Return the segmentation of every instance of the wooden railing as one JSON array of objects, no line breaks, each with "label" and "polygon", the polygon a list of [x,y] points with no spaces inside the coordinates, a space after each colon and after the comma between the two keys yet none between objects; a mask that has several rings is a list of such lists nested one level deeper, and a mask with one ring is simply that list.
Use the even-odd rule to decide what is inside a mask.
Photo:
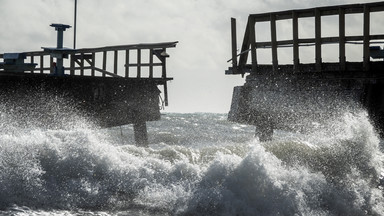
[{"label": "wooden railing", "polygon": [[[236,30],[236,21],[233,17],[231,22],[232,30],[232,59],[228,60],[232,62],[232,66],[227,72],[227,74],[243,74],[247,72],[257,73],[260,68],[258,63],[257,54],[257,49],[266,48],[271,49],[272,65],[272,72],[277,72],[279,67],[278,56],[278,47],[293,47],[293,70],[299,70],[301,65],[299,57],[299,46],[315,46],[315,65],[316,71],[321,71],[323,62],[322,59],[322,44],[338,44],[339,58],[338,62],[339,66],[339,71],[345,71],[347,62],[346,59],[346,43],[362,44],[363,48],[363,57],[362,62],[364,71],[368,71],[370,64],[370,46],[374,40],[380,40],[384,39],[384,34],[370,35],[370,19],[371,13],[384,11],[384,2],[335,6],[297,10],[293,10],[260,14],[253,14],[249,15],[246,29],[240,53],[237,55]],[[363,14],[363,34],[356,36],[346,36],[346,14],[359,14]],[[322,17],[337,15],[339,28],[337,37],[322,37],[322,31],[326,31],[321,28]],[[315,38],[299,38],[299,19],[310,17],[314,17],[315,31]],[[292,21],[292,40],[277,40],[276,22],[280,20],[290,20]],[[271,41],[257,41],[256,34],[256,22],[270,22]],[[249,52],[251,53],[250,64],[247,64]]]},{"label": "wooden railing", "polygon": [[[102,47],[98,48],[89,48],[72,50],[68,49],[65,49],[59,52],[68,57],[69,61],[65,61],[64,66],[65,74],[83,76],[100,76],[104,77],[108,76],[113,77],[138,78],[167,78],[166,69],[166,58],[169,57],[165,50],[176,46],[177,42],[168,42],[170,43],[140,44]],[[55,58],[47,51],[38,51],[34,52],[24,52],[27,57],[24,63],[34,63],[38,65],[35,68],[25,72],[34,73],[49,74],[54,73],[54,66]],[[0,60],[1,62],[4,54],[0,54]],[[146,73],[142,73],[145,69]]]},{"label": "wooden railing", "polygon": [[[164,104],[168,107],[168,97],[167,82],[173,78],[167,77],[166,66],[166,60],[169,56],[166,52],[167,48],[174,48],[178,42],[168,42],[166,43],[142,44],[103,47],[97,48],[89,48],[72,50],[68,49],[55,50],[50,48],[43,51],[29,52],[24,52],[26,58],[24,61],[25,64],[36,64],[36,67],[30,67],[29,71],[13,69],[12,71],[8,71],[0,68],[0,72],[10,72],[37,74],[56,74],[55,57],[62,54],[68,60],[64,60],[64,75],[77,76],[104,77],[111,77],[127,79],[148,80],[153,81],[158,85],[162,85],[164,92]],[[0,62],[4,62],[4,54],[0,54]]]}]

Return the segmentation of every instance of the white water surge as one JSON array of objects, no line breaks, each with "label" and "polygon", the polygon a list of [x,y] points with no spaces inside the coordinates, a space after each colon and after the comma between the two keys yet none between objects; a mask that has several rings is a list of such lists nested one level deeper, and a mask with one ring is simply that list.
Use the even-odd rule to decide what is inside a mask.
[{"label": "white water surge", "polygon": [[346,112],[337,119],[329,120],[326,125],[318,125],[316,131],[305,134],[279,131],[274,134],[274,141],[261,143],[254,136],[254,127],[227,122],[225,114],[165,114],[161,121],[148,123],[150,144],[148,148],[136,147],[133,143],[133,132],[131,126],[107,129],[98,129],[80,118],[73,118],[65,128],[49,129],[31,125],[23,127],[16,123],[18,118],[3,112],[0,128],[0,214],[7,215],[191,215],[384,215],[384,200],[381,175],[384,170],[384,160],[379,138],[364,111],[351,113]]}]

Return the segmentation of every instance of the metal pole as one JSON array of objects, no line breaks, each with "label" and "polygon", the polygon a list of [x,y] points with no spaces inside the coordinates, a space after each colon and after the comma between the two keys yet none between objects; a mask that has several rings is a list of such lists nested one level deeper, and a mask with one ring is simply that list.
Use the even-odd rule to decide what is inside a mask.
[{"label": "metal pole", "polygon": [[76,34],[77,18],[77,0],[75,0],[74,11],[74,37],[73,44],[73,48],[76,49]]}]

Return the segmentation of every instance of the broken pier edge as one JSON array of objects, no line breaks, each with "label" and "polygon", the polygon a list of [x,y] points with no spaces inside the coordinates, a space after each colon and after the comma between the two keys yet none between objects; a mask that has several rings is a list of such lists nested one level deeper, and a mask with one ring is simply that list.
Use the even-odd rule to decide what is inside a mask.
[{"label": "broken pier edge", "polygon": [[[236,29],[236,20],[231,18],[232,51],[231,66],[226,71],[226,75],[237,75],[246,76],[245,84],[234,88],[231,107],[228,117],[230,121],[252,125],[256,126],[260,140],[264,141],[272,139],[273,129],[292,130],[299,130],[308,128],[310,122],[319,122],[336,117],[341,110],[353,108],[363,108],[367,110],[372,121],[377,130],[384,135],[384,53],[383,49],[384,41],[384,31],[380,34],[371,34],[371,29],[382,29],[383,24],[371,22],[371,14],[384,12],[384,2],[374,2],[372,3],[342,5],[283,11],[249,15],[241,48],[238,54],[237,48]],[[327,16],[335,18],[338,23],[338,34],[332,37],[322,37],[322,19]],[[299,34],[300,19],[313,18],[315,34],[313,38],[301,38]],[[277,22],[288,19],[292,24],[292,40],[278,40]],[[346,29],[361,29],[360,22],[346,23],[346,16],[351,14],[358,14],[363,24],[363,30],[362,35],[346,36]],[[259,22],[270,23],[270,41],[259,41],[256,33]],[[361,62],[351,62],[347,60],[346,46],[361,46]],[[279,64],[278,48],[292,49],[292,64]],[[312,47],[314,62],[302,63],[300,57],[301,47]],[[260,49],[270,50],[271,64],[260,64],[257,54]],[[338,49],[338,57],[330,62],[324,62],[322,56],[329,51],[334,53],[334,49]],[[329,44],[335,45],[330,48]]]},{"label": "broken pier edge", "polygon": [[[38,116],[49,120],[49,116],[44,114],[47,110],[43,106],[39,106],[33,101],[48,96],[61,97],[70,102],[72,107],[89,117],[96,123],[102,127],[114,127],[133,123],[135,140],[138,145],[148,146],[148,139],[146,122],[160,120],[160,109],[168,105],[168,95],[167,82],[174,79],[167,76],[166,63],[168,56],[167,49],[176,47],[177,42],[151,43],[123,45],[94,48],[71,49],[63,47],[63,32],[71,26],[60,24],[51,24],[58,31],[57,42],[57,47],[51,48],[44,48],[40,51],[0,54],[0,77],[0,102],[15,106],[18,113],[29,113],[40,112]],[[28,115],[29,119],[35,115]]]}]

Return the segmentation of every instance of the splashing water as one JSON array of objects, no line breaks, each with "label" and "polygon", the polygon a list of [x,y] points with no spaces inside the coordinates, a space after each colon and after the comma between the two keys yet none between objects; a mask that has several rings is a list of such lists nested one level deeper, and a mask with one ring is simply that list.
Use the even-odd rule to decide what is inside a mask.
[{"label": "splashing water", "polygon": [[[380,150],[380,141],[365,112],[361,111],[352,113],[348,112],[307,134],[292,133],[281,131],[275,133],[273,141],[261,143],[253,137],[254,127],[226,122],[226,115],[198,113],[194,114],[166,114],[161,121],[148,123],[150,148],[143,148],[133,145],[133,130],[129,125],[121,128],[98,129],[84,119],[69,123],[70,127],[51,129],[30,125],[22,128],[16,124],[0,124],[0,214],[11,215],[112,215],[116,214],[133,215],[384,215],[384,200],[382,184],[383,154]],[[3,111],[1,115],[3,122],[18,121],[15,116],[10,117]]]}]

